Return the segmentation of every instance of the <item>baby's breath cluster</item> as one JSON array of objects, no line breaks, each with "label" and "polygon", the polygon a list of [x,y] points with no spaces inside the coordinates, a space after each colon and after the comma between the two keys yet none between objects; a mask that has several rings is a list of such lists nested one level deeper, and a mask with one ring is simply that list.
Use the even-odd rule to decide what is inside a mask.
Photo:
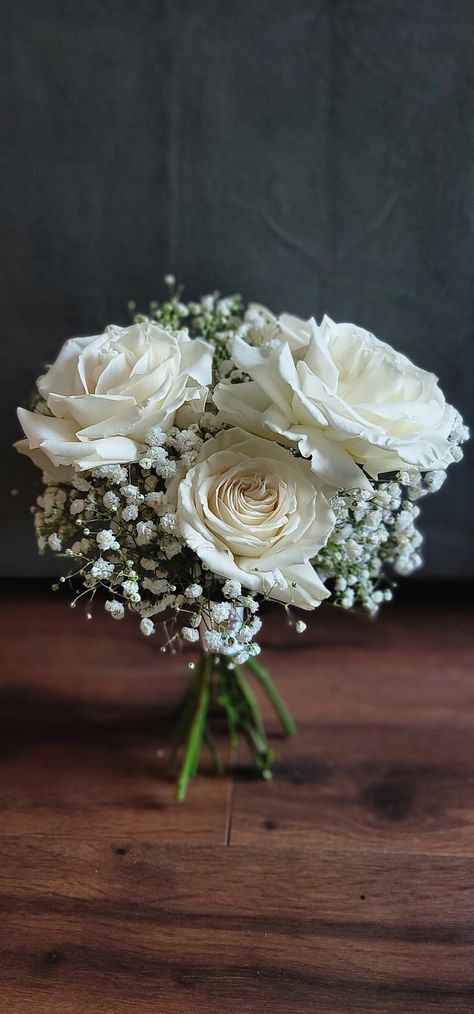
[{"label": "baby's breath cluster", "polygon": [[164,327],[174,330],[184,330],[193,338],[199,337],[211,343],[214,349],[213,364],[213,374],[216,381],[225,377],[229,379],[240,379],[242,375],[241,371],[236,369],[229,350],[229,343],[238,335],[244,337],[252,331],[252,316],[245,310],[242,298],[238,293],[224,297],[216,291],[203,296],[197,301],[183,302],[182,297],[182,286],[177,286],[174,275],[167,275],[164,280],[169,290],[169,298],[161,303],[154,301],[150,303],[148,314],[136,313],[136,303],[129,303],[129,309],[136,322],[154,321]]},{"label": "baby's breath cluster", "polygon": [[147,435],[147,444],[139,463],[125,467],[118,464],[108,465],[74,476],[69,485],[54,484],[45,473],[46,485],[33,510],[39,550],[43,553],[47,548],[75,562],[67,578],[61,578],[61,583],[68,581],[72,587],[83,586],[70,602],[73,607],[85,595],[91,601],[99,589],[106,593],[105,609],[113,619],[122,619],[127,609],[137,614],[143,635],[151,636],[160,623],[164,650],[179,651],[186,642],[203,647],[205,651],[233,655],[239,665],[261,651],[254,639],[261,626],[257,597],[241,587],[240,582],[219,580],[186,546],[177,527],[175,494],[171,490],[193,464],[201,446],[213,433],[214,413],[205,413],[200,422],[181,429],[173,427],[166,433],[153,427]]},{"label": "baby's breath cluster", "polygon": [[409,574],[421,565],[422,561],[418,551],[423,538],[414,525],[420,509],[409,499],[405,477],[399,474],[392,481],[380,483],[375,491],[357,490],[336,497],[333,502],[336,519],[334,530],[326,546],[320,553],[315,562],[332,587],[334,605],[347,609],[363,609],[373,616],[377,613],[382,603],[391,600],[394,577],[398,574]]}]

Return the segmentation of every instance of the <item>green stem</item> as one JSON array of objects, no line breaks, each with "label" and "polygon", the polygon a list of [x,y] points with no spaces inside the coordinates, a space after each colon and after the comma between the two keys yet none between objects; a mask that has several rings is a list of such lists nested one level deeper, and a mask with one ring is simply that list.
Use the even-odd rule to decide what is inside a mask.
[{"label": "green stem", "polygon": [[233,672],[233,674],[241,691],[251,715],[255,726],[262,736],[265,737],[265,731],[263,721],[258,703],[248,683],[240,666],[236,666]]},{"label": "green stem", "polygon": [[266,693],[288,737],[296,734],[296,725],[268,672],[265,668],[251,656],[246,663]]},{"label": "green stem", "polygon": [[189,736],[184,759],[178,779],[176,796],[179,802],[185,799],[189,782],[196,774],[207,718],[210,696],[210,679],[213,663],[212,659],[209,655],[204,654],[200,663],[198,675],[201,679],[197,704]]},{"label": "green stem", "polygon": [[236,739],[239,733],[243,735],[247,741],[254,759],[256,767],[263,778],[271,778],[270,766],[273,759],[273,753],[268,744],[259,705],[240,666],[230,667],[221,661],[220,674],[222,692],[220,700],[227,714],[228,720]]},{"label": "green stem", "polygon": [[200,691],[202,679],[202,663],[201,661],[196,675],[181,700],[175,711],[177,719],[176,730],[173,737],[173,749],[167,767],[172,770],[176,763],[181,746],[189,737],[191,728],[195,713],[196,708],[196,704]]},{"label": "green stem", "polygon": [[171,715],[172,720],[179,720],[186,711],[193,696],[195,695],[197,686],[200,679],[200,666],[198,666],[198,670],[195,676],[190,681],[185,691]]},{"label": "green stem", "polygon": [[219,776],[223,776],[225,773],[225,766],[219,753],[213,736],[208,726],[207,726],[204,733],[204,738],[209,750],[216,770]]},{"label": "green stem", "polygon": [[[171,760],[175,763],[180,747],[184,744],[184,756],[178,778],[176,794],[179,802],[185,799],[189,783],[196,775],[203,743],[207,744],[218,773],[223,774],[225,769],[209,726],[211,703],[216,702],[222,710],[226,718],[232,743],[236,745],[239,736],[243,736],[248,744],[257,770],[264,779],[271,779],[271,766],[274,755],[268,743],[258,701],[242,668],[223,656],[217,656],[212,653],[202,653],[196,673],[182,698],[178,711],[177,745]],[[287,735],[293,735],[296,730],[295,724],[274,684],[268,671],[252,657],[246,664],[268,697]]]},{"label": "green stem", "polygon": [[229,731],[229,735],[232,747],[236,749],[238,742],[239,720],[238,714],[233,697],[232,689],[234,685],[234,672],[229,670],[226,659],[219,657],[215,665],[216,685],[216,699],[220,708],[224,713]]},{"label": "green stem", "polygon": [[244,720],[241,725],[241,730],[249,745],[258,771],[264,780],[271,780],[272,776],[271,769],[271,764],[274,758],[273,751],[269,748],[265,737],[261,735],[254,725]]}]

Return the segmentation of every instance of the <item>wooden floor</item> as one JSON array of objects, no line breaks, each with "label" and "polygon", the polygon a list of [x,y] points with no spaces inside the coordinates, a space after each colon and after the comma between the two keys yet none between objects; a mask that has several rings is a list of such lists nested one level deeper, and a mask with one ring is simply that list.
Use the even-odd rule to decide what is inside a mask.
[{"label": "wooden floor", "polygon": [[290,742],[274,738],[279,757],[272,784],[254,781],[242,749],[230,778],[214,778],[210,765],[192,787],[186,804],[177,804],[163,768],[170,742],[167,717],[187,678],[186,659],[164,657],[137,632],[134,622],[115,623],[99,609],[91,622],[44,590],[3,595],[0,731],[0,1011],[10,1014],[136,1014],[278,1012],[282,1014],[474,1012],[474,657],[471,610],[441,591],[437,605],[421,608],[414,600],[389,608],[375,625],[328,610],[315,615],[303,638],[283,629],[281,611],[267,615],[265,658],[297,719],[300,737]]}]

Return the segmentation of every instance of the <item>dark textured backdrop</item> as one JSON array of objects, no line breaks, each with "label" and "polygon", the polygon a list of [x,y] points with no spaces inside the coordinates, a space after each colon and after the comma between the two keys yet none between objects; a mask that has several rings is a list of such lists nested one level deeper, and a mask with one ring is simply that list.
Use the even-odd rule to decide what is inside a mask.
[{"label": "dark textured backdrop", "polygon": [[[366,326],[440,375],[447,395],[469,416],[472,389],[474,184],[474,75],[472,53],[474,22],[472,0],[156,0],[1,0],[0,72],[2,80],[1,204],[2,439],[1,476],[6,475],[3,574],[50,572],[55,562],[36,558],[27,509],[34,470],[7,447],[18,434],[14,406],[25,399],[43,363],[53,357],[64,337],[100,330],[109,321],[124,322],[130,296],[143,305],[160,292],[160,276],[172,269],[194,295],[216,286],[304,315],[323,313]],[[431,574],[472,574],[472,475],[466,462],[453,469],[445,489],[423,505],[428,563]],[[23,490],[13,501],[7,494],[13,485]]]}]

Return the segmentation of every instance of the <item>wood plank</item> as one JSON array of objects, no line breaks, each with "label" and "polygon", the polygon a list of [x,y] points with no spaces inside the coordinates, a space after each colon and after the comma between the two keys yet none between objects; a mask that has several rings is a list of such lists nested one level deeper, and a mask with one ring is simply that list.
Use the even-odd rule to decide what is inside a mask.
[{"label": "wood plank", "polygon": [[[204,758],[203,775],[190,791],[186,805],[175,803],[173,782],[165,771],[173,732],[172,711],[190,675],[187,664],[192,657],[161,656],[155,645],[141,635],[132,616],[117,624],[98,606],[90,623],[79,609],[74,610],[50,592],[41,596],[21,594],[3,597],[2,669],[0,677],[0,830],[2,834],[37,833],[88,835],[94,830],[98,834],[139,834],[165,842],[191,838],[196,842],[224,842],[226,832],[229,789],[229,778],[215,778],[209,758]],[[220,748],[230,756],[226,738]]]},{"label": "wood plank", "polygon": [[[304,637],[283,640],[276,613],[272,631],[266,623],[268,650],[261,656],[274,675],[298,723],[299,736],[291,741],[274,740],[278,755],[273,783],[263,783],[252,779],[245,751],[241,752],[241,770],[235,793],[231,843],[302,844],[318,848],[377,849],[413,852],[453,852],[474,855],[474,656],[470,610],[443,604],[443,609],[399,606],[388,609],[376,624],[334,613],[318,614]],[[275,731],[278,727],[267,708],[267,717]]]},{"label": "wood plank", "polygon": [[286,1014],[353,1014],[410,1014],[436,1010],[466,1013],[474,1007],[474,861],[467,857],[372,855],[291,848],[196,846],[163,846],[144,841],[31,837],[0,839],[0,907],[2,914],[2,955],[0,982],[3,1005],[13,1014],[33,1010],[50,1014],[155,1012],[215,1014],[269,1010]]}]

